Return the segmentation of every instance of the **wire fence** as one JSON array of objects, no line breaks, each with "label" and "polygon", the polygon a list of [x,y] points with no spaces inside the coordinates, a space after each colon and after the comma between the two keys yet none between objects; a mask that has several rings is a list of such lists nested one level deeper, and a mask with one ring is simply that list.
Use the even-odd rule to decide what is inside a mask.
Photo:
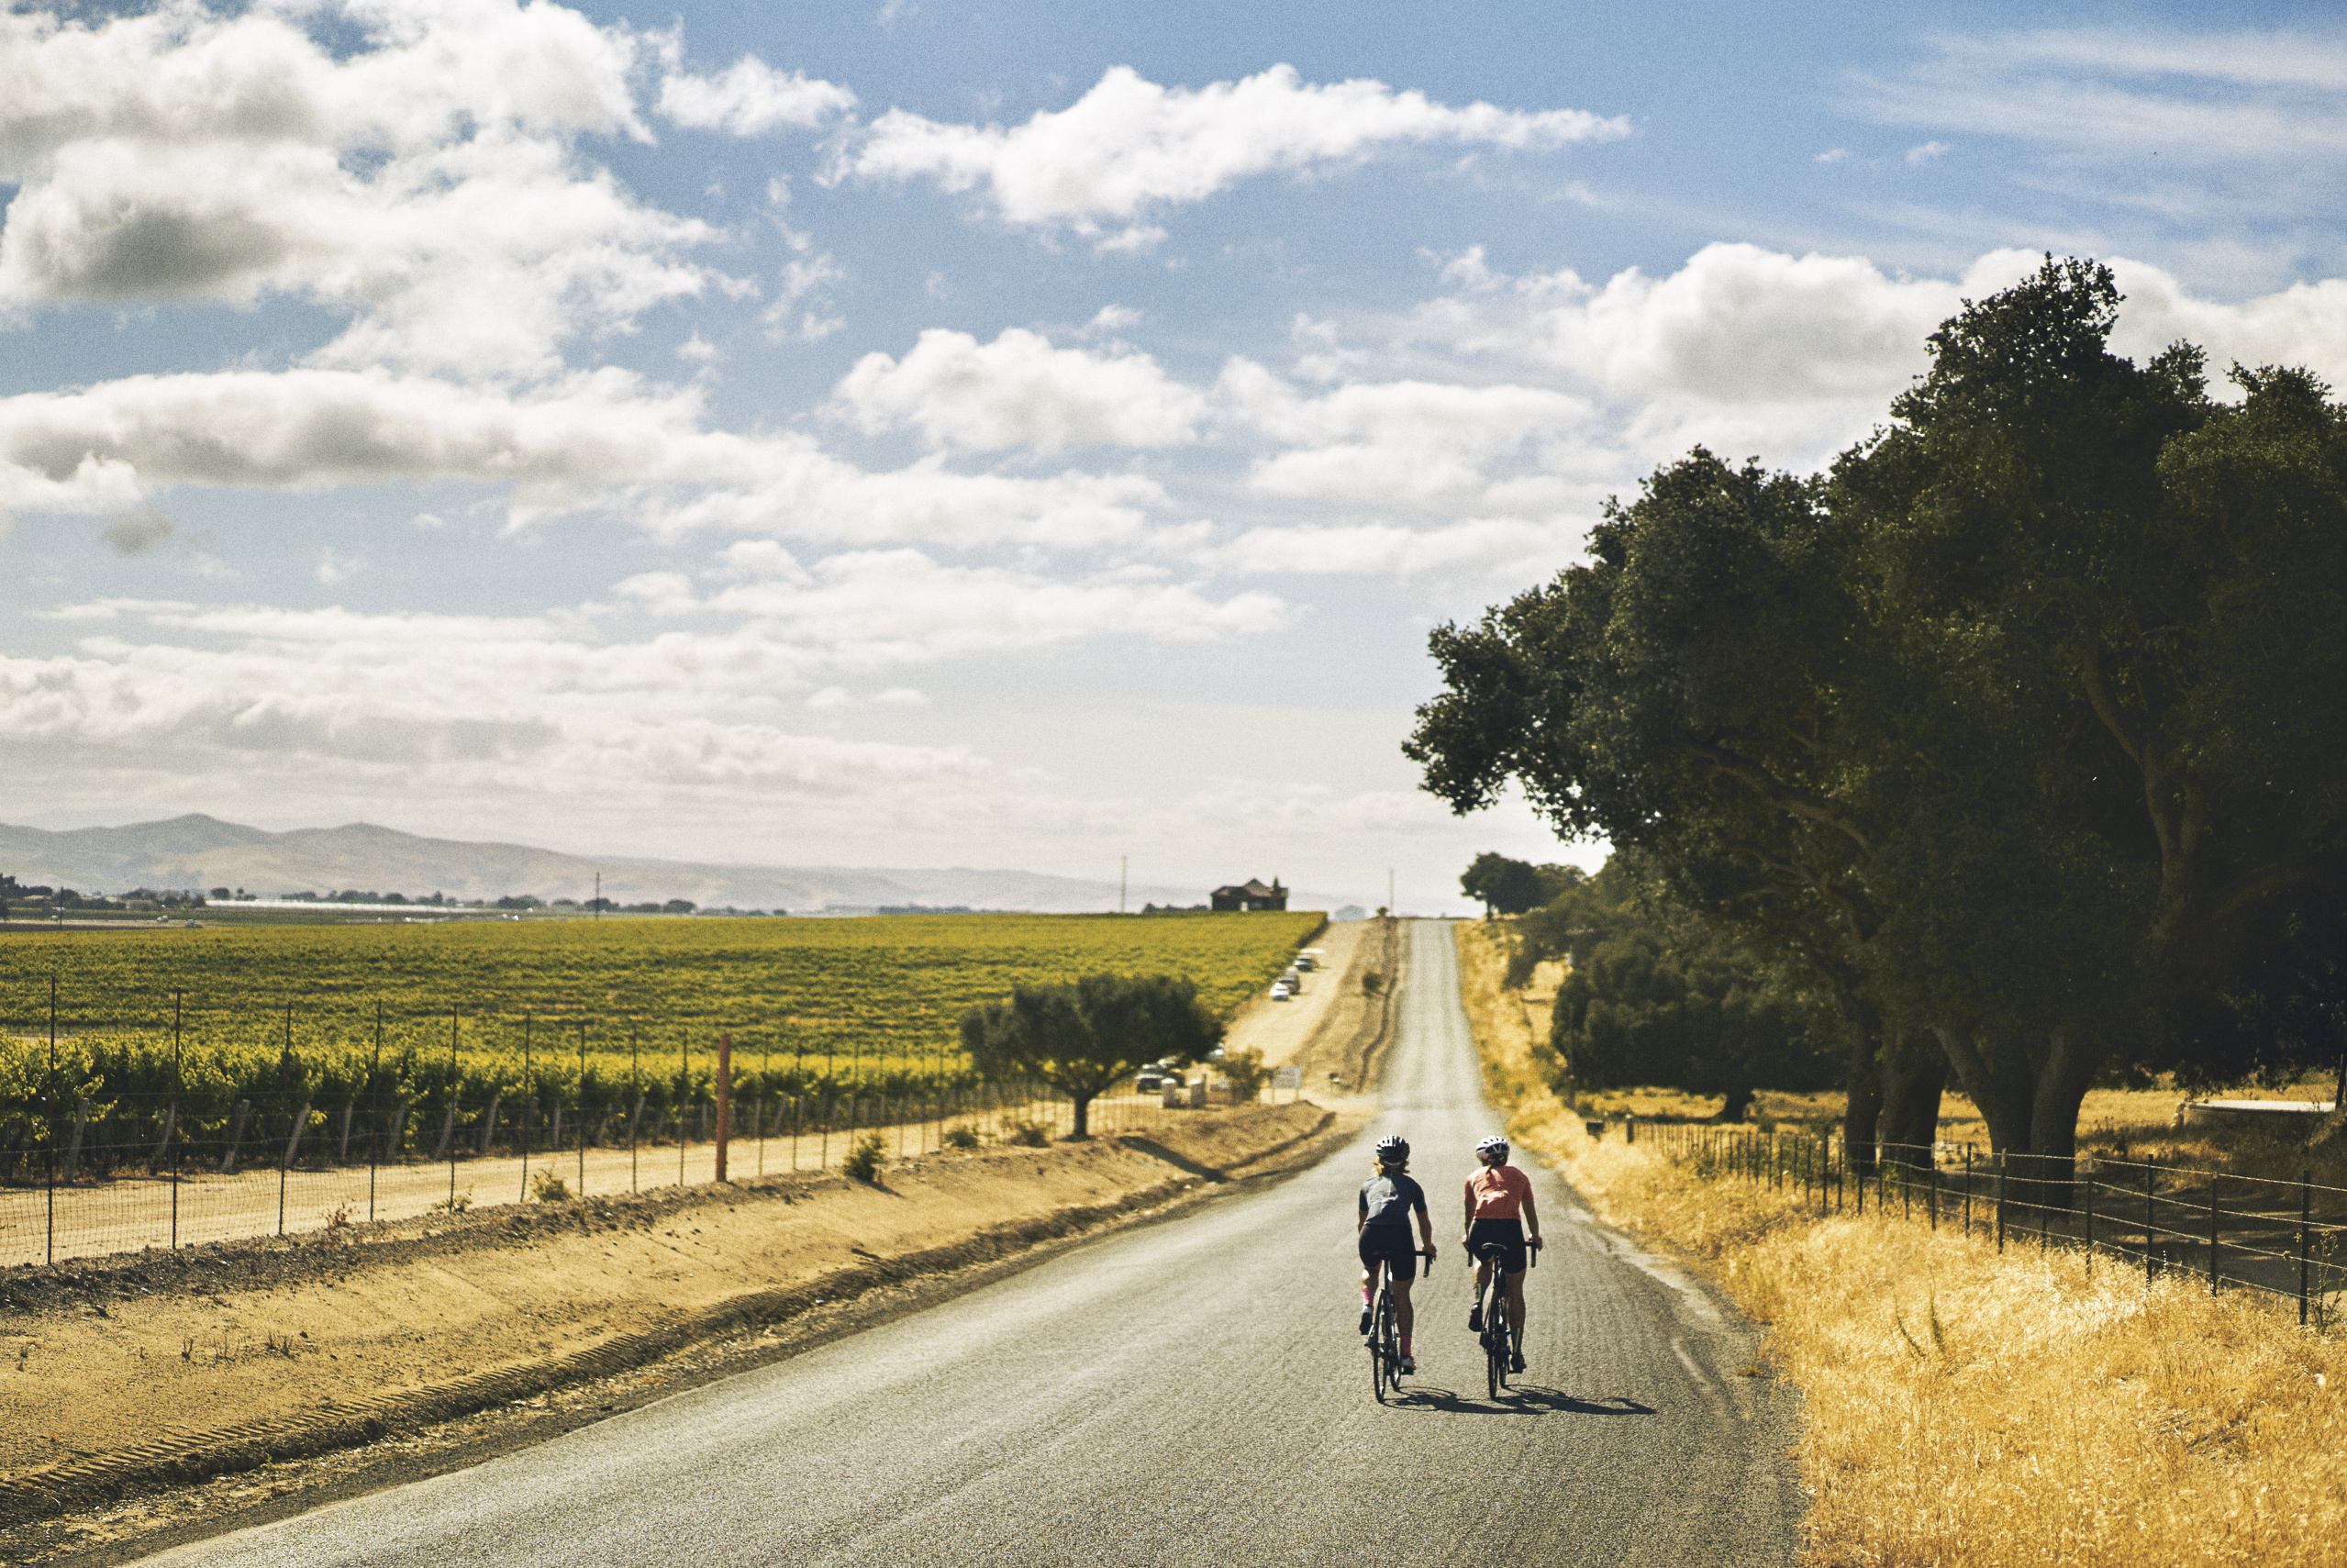
[{"label": "wire fence", "polygon": [[2088,1153],[2069,1157],[1982,1151],[1974,1143],[1883,1144],[1872,1163],[1853,1160],[1846,1141],[1832,1136],[1707,1126],[1630,1121],[1624,1136],[1651,1142],[1705,1179],[1751,1181],[1799,1195],[1804,1207],[1822,1216],[1872,1211],[1879,1217],[1994,1234],[1999,1253],[2011,1245],[2064,1249],[2141,1271],[2147,1283],[2163,1274],[2204,1277],[2211,1293],[2241,1288],[2295,1301],[2300,1323],[2328,1330],[2339,1321],[2347,1288],[2347,1190],[2316,1184],[2308,1172],[2294,1182]]},{"label": "wire fence", "polygon": [[[298,1083],[252,1085],[210,1113],[172,1094],[90,1094],[62,1084],[0,1101],[0,1267],[268,1235],[288,1235],[498,1204],[639,1192],[658,1186],[840,1169],[860,1141],[877,1137],[884,1160],[988,1142],[1041,1144],[1074,1130],[1076,1104],[1037,1083],[940,1076],[925,1084],[873,1085],[821,1079],[773,1088],[745,1073],[729,1093],[681,1094],[660,1105],[647,1086],[603,1084],[579,1071],[568,1077],[536,1075],[534,1094],[405,1093],[365,1085],[331,1098]],[[1142,1093],[1129,1078],[1085,1105],[1088,1131],[1102,1134],[1164,1129],[1192,1107],[1230,1103],[1229,1090]]]}]

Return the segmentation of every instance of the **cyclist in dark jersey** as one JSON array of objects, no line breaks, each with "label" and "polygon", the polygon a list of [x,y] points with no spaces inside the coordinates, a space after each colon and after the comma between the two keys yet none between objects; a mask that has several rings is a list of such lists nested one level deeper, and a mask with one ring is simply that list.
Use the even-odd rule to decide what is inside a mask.
[{"label": "cyclist in dark jersey", "polygon": [[1409,1147],[1405,1140],[1388,1135],[1375,1145],[1376,1175],[1360,1188],[1357,1218],[1358,1251],[1363,1264],[1360,1333],[1370,1333],[1376,1265],[1386,1262],[1396,1306],[1396,1327],[1399,1339],[1402,1373],[1416,1373],[1411,1344],[1414,1316],[1410,1295],[1419,1252],[1411,1244],[1409,1222],[1415,1214],[1429,1266],[1435,1255],[1432,1228],[1422,1187],[1407,1173]]}]

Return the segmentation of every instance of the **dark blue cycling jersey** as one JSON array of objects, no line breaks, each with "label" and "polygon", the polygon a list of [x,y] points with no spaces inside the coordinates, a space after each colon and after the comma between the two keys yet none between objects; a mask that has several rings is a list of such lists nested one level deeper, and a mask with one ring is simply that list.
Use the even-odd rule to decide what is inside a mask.
[{"label": "dark blue cycling jersey", "polygon": [[1396,1226],[1407,1229],[1413,1211],[1425,1209],[1426,1202],[1421,1185],[1406,1174],[1381,1174],[1363,1184],[1359,1193],[1359,1212],[1366,1227]]}]

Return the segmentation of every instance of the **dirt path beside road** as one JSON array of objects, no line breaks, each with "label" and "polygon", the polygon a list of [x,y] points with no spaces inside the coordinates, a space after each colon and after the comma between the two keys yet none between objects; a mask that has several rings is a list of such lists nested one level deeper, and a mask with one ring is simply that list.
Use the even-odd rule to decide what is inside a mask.
[{"label": "dirt path beside road", "polygon": [[[1393,922],[1372,919],[1329,924],[1317,940],[1325,962],[1308,975],[1301,996],[1275,1002],[1261,992],[1240,1006],[1232,1017],[1224,1042],[1228,1051],[1259,1049],[1268,1065],[1298,1067],[1306,1092],[1325,1093],[1360,1092],[1385,1012],[1385,995],[1396,982],[1399,951]],[[1365,991],[1363,981],[1372,971],[1379,974],[1379,994]]]},{"label": "dirt path beside road", "polygon": [[[0,1513],[23,1520],[163,1474],[184,1481],[348,1443],[496,1403],[568,1381],[549,1365],[600,1375],[706,1337],[929,1270],[977,1262],[1180,1195],[1313,1140],[1334,1118],[1311,1103],[1203,1112],[1151,1133],[1039,1149],[996,1146],[889,1165],[876,1186],[818,1174],[402,1221],[294,1240],[228,1242],[57,1268],[0,1271],[0,1369],[10,1418],[0,1429]],[[304,1436],[305,1424],[349,1429],[339,1445]]]}]

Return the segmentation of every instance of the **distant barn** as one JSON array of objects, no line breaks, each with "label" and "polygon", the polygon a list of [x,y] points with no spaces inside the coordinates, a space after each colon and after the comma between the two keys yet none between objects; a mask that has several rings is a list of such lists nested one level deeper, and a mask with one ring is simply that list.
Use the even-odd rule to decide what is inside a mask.
[{"label": "distant barn", "polygon": [[1269,886],[1252,878],[1245,884],[1218,887],[1211,895],[1211,906],[1214,911],[1243,912],[1285,911],[1287,906],[1288,892],[1275,877]]}]

